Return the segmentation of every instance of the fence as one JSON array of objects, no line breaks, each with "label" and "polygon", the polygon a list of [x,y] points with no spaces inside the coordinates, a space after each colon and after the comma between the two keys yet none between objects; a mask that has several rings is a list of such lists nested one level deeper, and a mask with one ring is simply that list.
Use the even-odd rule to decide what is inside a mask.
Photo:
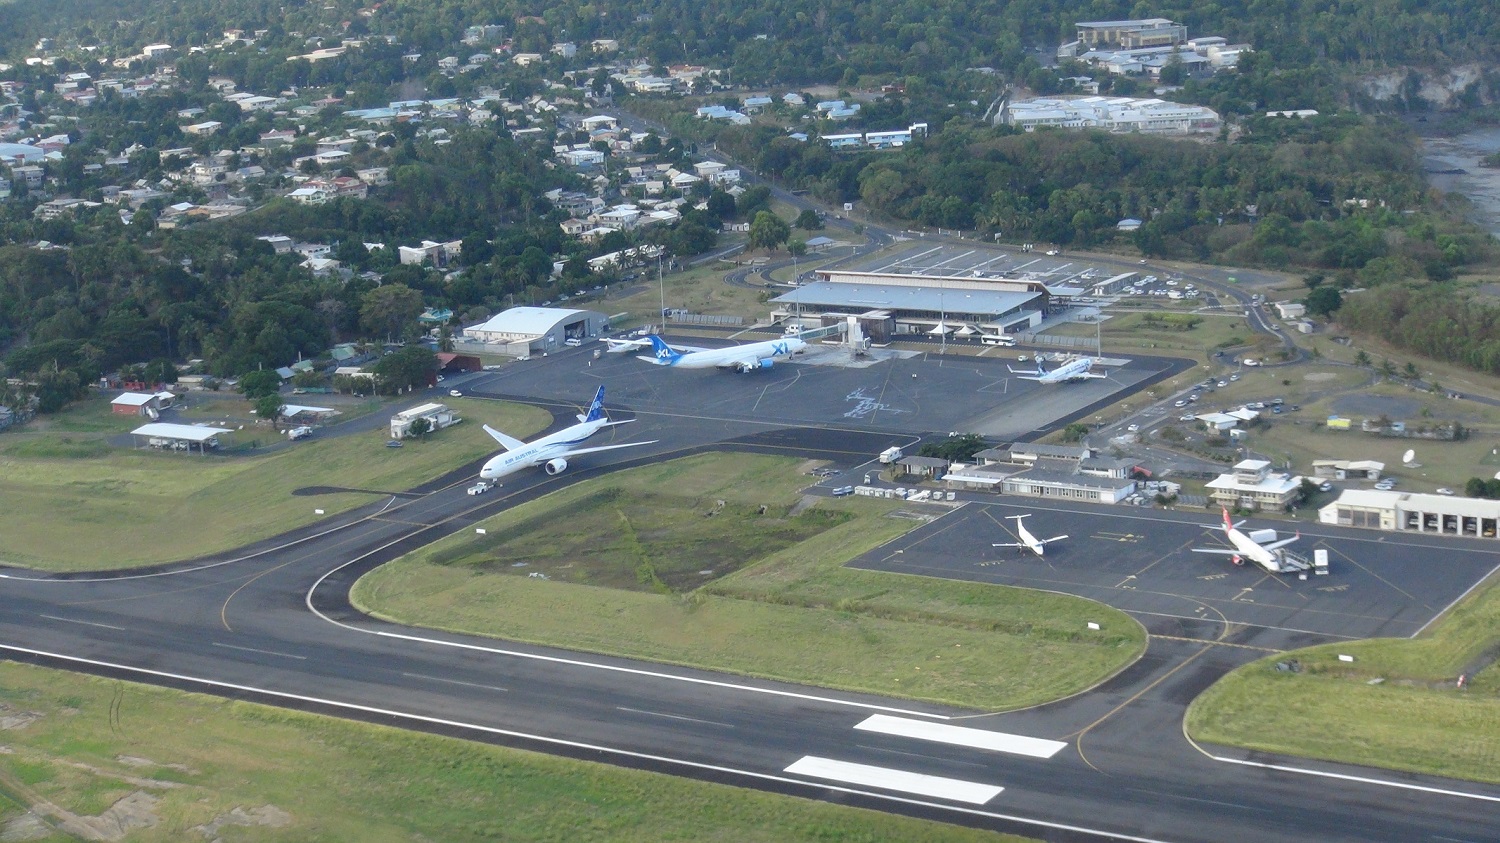
[{"label": "fence", "polygon": [[681,324],[723,326],[728,327],[741,327],[744,323],[744,318],[739,316],[716,315],[681,313],[674,313],[668,315],[668,321]]}]

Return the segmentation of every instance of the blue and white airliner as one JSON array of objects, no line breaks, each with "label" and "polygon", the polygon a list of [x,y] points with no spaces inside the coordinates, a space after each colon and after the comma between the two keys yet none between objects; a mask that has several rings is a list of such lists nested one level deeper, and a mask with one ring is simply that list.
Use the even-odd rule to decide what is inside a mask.
[{"label": "blue and white airliner", "polygon": [[1091,368],[1097,360],[1091,357],[1081,357],[1073,360],[1056,369],[1048,371],[1045,367],[1039,354],[1036,359],[1036,367],[1034,372],[1021,372],[1009,367],[1011,372],[1020,379],[1034,381],[1045,384],[1053,384],[1090,379],[1107,378],[1108,374],[1091,372]]},{"label": "blue and white airliner", "polygon": [[638,359],[658,365],[690,369],[699,368],[733,368],[743,373],[772,367],[776,357],[786,357],[806,349],[806,342],[796,337],[791,337],[717,349],[680,349],[671,347],[658,336],[651,334],[648,338],[654,351],[652,356],[638,355]]},{"label": "blue and white airliner", "polygon": [[506,450],[487,461],[479,473],[481,479],[492,482],[531,466],[541,465],[549,476],[559,474],[568,467],[568,458],[591,453],[652,444],[657,440],[584,448],[576,447],[603,428],[633,421],[610,421],[603,411],[605,388],[600,386],[586,413],[578,415],[579,423],[543,437],[531,443],[525,443],[486,425],[482,428]]}]

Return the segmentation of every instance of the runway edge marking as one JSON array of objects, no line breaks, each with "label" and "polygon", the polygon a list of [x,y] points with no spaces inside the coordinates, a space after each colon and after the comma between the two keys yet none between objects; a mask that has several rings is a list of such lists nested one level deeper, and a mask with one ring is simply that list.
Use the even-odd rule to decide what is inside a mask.
[{"label": "runway edge marking", "polygon": [[329,624],[357,633],[402,640],[586,668],[619,672],[641,676],[824,703],[861,709],[942,720],[952,720],[952,716],[918,711],[871,703],[867,703],[730,682],[677,675],[663,672],[484,646],[402,633],[364,629],[335,620],[320,611],[313,605],[312,596],[326,579],[347,567],[403,541],[405,537],[375,548],[326,572],[315,581],[306,593],[304,601],[309,611]]},{"label": "runway edge marking", "polygon": [[242,685],[180,674],[37,650],[0,643],[0,651],[18,652],[37,657],[81,664],[250,693],[442,726],[462,728],[484,733],[528,740],[684,767],[867,797],[919,807],[937,809],[1061,831],[1085,834],[1128,843],[1171,843],[1165,840],[1120,834],[1116,832],[897,796],[741,769],[637,752],[628,750],[405,712]]}]

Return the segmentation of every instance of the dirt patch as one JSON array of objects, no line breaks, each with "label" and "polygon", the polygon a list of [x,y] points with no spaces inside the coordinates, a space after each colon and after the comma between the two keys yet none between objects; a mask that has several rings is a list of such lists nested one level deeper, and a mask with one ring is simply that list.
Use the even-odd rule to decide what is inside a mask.
[{"label": "dirt patch", "polygon": [[1416,418],[1419,414],[1422,406],[1420,401],[1405,398],[1354,393],[1337,397],[1332,401],[1333,409],[1341,415],[1356,419],[1365,418],[1377,418],[1382,415],[1396,420]]},{"label": "dirt patch", "polygon": [[0,703],[0,730],[23,729],[43,716],[41,712],[23,711]]},{"label": "dirt patch", "polygon": [[199,775],[198,771],[186,765],[173,763],[162,764],[147,758],[127,755],[120,755],[114,760],[129,767],[158,767],[177,771],[189,775]]},{"label": "dirt patch", "polygon": [[159,798],[143,791],[136,791],[122,798],[96,817],[73,817],[73,824],[90,830],[94,834],[87,839],[111,841],[121,840],[133,830],[154,827],[159,821],[155,808],[161,803]]},{"label": "dirt patch", "polygon": [[228,813],[219,816],[207,824],[193,827],[193,831],[199,832],[205,837],[211,839],[217,838],[220,830],[225,827],[234,826],[282,828],[290,824],[292,819],[290,814],[273,805],[266,805],[248,810],[237,806]]},{"label": "dirt patch", "polygon": [[1337,380],[1337,374],[1329,372],[1311,372],[1302,376],[1304,380],[1310,382],[1323,382]]},{"label": "dirt patch", "polygon": [[42,817],[35,813],[28,812],[5,823],[0,830],[0,843],[17,843],[45,838],[53,834],[53,830]]}]

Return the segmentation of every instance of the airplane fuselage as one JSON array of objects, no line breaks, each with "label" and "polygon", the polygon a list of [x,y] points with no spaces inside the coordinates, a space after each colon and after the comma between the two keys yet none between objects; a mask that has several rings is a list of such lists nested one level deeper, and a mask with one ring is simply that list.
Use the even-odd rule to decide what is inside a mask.
[{"label": "airplane fuselage", "polygon": [[797,338],[783,338],[727,348],[690,352],[670,359],[658,353],[658,359],[665,365],[691,369],[695,368],[738,367],[746,370],[761,367],[761,361],[788,356],[806,348],[806,342]]},{"label": "airplane fuselage", "polygon": [[502,453],[492,458],[484,464],[479,475],[482,479],[494,481],[526,468],[540,464],[564,455],[608,424],[607,418],[594,421],[579,423],[541,438],[520,448]]}]

